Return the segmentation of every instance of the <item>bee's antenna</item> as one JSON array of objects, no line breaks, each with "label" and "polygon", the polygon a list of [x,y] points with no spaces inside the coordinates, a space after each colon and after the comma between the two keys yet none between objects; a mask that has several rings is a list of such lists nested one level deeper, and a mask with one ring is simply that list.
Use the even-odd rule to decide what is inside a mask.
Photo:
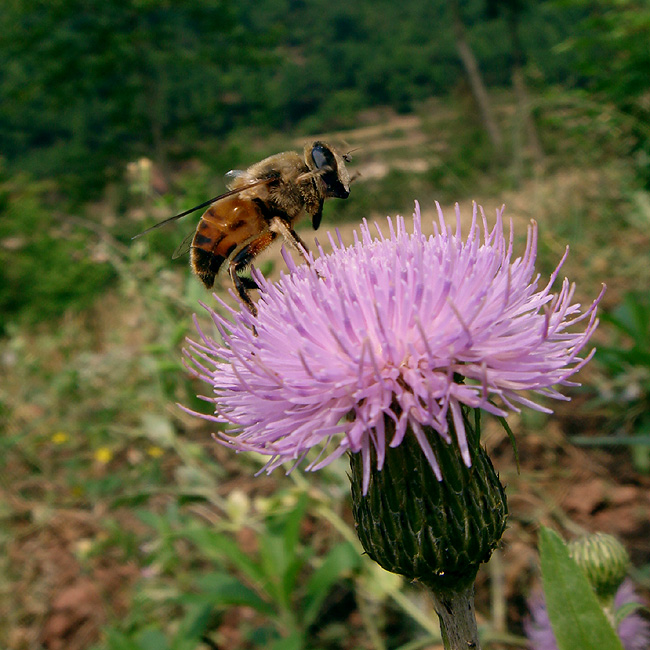
[{"label": "bee's antenna", "polygon": [[357,147],[347,151],[347,152],[342,155],[343,160],[347,163],[347,162],[351,162],[352,158],[352,153],[361,149],[361,147]]}]

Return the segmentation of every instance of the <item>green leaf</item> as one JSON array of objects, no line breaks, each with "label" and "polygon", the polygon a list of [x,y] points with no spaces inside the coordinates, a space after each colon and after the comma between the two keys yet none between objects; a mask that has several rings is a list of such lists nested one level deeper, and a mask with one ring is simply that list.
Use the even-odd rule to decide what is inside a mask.
[{"label": "green leaf", "polygon": [[286,603],[290,603],[293,594],[296,588],[296,583],[299,575],[303,568],[307,563],[313,552],[313,548],[307,548],[292,556],[291,560],[286,567],[282,580],[282,589]]},{"label": "green leaf", "polygon": [[170,646],[165,635],[160,629],[150,628],[142,631],[137,637],[137,642],[139,650],[169,650]]},{"label": "green leaf", "polygon": [[255,583],[263,584],[266,577],[261,567],[240,549],[237,543],[225,535],[213,530],[204,527],[188,528],[183,535],[194,543],[207,558],[220,560],[227,559]]},{"label": "green leaf", "polygon": [[204,600],[207,595],[214,606],[225,605],[241,605],[248,606],[259,612],[270,615],[274,613],[273,607],[261,598],[259,594],[242,583],[236,578],[224,573],[213,573],[200,577],[196,582],[203,593],[199,595],[188,595],[182,599],[195,602],[200,598]]},{"label": "green leaf", "polygon": [[305,627],[309,626],[316,618],[324,601],[333,585],[345,575],[359,567],[360,563],[360,556],[351,543],[343,542],[332,548],[326,556],[320,567],[313,573],[308,582],[303,615],[303,620]]},{"label": "green leaf", "polygon": [[500,423],[506,432],[510,440],[513,449],[514,457],[518,473],[520,473],[520,464],[517,445],[515,436],[513,432],[505,418],[498,416],[497,419]]},{"label": "green leaf", "polygon": [[195,607],[189,609],[181,623],[176,637],[177,639],[190,641],[200,639],[207,631],[215,608],[215,604],[210,597],[209,602],[200,603]]},{"label": "green leaf", "polygon": [[294,550],[299,543],[300,535],[300,526],[305,514],[308,501],[307,494],[302,493],[292,511],[287,514],[283,523],[285,547],[290,552]]},{"label": "green leaf", "polygon": [[260,546],[259,551],[261,560],[260,565],[264,575],[265,581],[265,587],[272,599],[286,606],[287,602],[286,597],[286,592],[283,587],[284,577],[290,560],[293,556],[288,554],[282,537],[267,532],[263,537],[263,541]]},{"label": "green leaf", "polygon": [[621,643],[598,602],[596,596],[585,575],[571,558],[563,541],[554,531],[543,527],[540,531],[540,553],[543,585],[548,613],[557,643],[560,650],[623,650]]},{"label": "green leaf", "polygon": [[128,638],[123,634],[117,630],[108,629],[106,632],[106,647],[110,650],[141,650],[141,646]]},{"label": "green leaf", "polygon": [[569,438],[571,443],[580,446],[629,446],[650,447],[650,434],[640,433],[639,435],[631,436],[619,436],[615,435],[607,436],[573,436]]},{"label": "green leaf", "polygon": [[302,650],[305,648],[302,636],[298,633],[293,633],[292,635],[278,640],[274,642],[269,646],[269,650]]},{"label": "green leaf", "polygon": [[307,493],[302,493],[291,510],[278,516],[269,517],[263,543],[260,547],[261,562],[268,580],[268,585],[275,599],[282,603],[283,607],[290,607],[291,599],[295,586],[296,579],[307,560],[308,551],[302,548],[300,542],[301,524],[303,520],[308,502]]},{"label": "green leaf", "polygon": [[616,627],[617,627],[629,616],[635,612],[641,610],[645,609],[644,605],[638,602],[628,602],[623,605],[615,611],[615,615],[614,615]]}]

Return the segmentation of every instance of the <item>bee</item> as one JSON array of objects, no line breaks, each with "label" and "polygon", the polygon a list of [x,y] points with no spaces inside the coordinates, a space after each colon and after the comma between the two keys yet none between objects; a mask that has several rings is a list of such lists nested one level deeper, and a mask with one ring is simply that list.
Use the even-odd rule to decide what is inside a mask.
[{"label": "bee", "polygon": [[192,270],[207,288],[212,288],[217,274],[226,266],[236,292],[252,314],[257,316],[257,310],[249,292],[258,288],[254,280],[242,274],[255,258],[279,236],[287,242],[309,263],[307,246],[294,230],[294,224],[305,214],[310,216],[313,228],[317,229],[321,223],[324,200],[328,198],[348,198],[350,190],[350,176],[345,164],[350,161],[350,154],[341,154],[332,146],[319,140],[305,146],[303,154],[293,151],[278,153],[254,164],[245,170],[233,170],[226,174],[228,191],[186,211],[162,221],[134,237],[139,237],[154,229],[208,206],[195,229],[175,252],[174,259],[189,251]]}]

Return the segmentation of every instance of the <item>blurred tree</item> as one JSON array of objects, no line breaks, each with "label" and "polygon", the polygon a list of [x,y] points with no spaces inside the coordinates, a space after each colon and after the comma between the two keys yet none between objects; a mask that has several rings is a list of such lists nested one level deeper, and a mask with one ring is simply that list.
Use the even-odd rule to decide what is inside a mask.
[{"label": "blurred tree", "polygon": [[611,126],[631,135],[630,153],[635,156],[639,174],[646,187],[650,189],[650,4],[647,0],[559,0],[558,4],[570,11],[577,8],[584,11],[584,17],[575,27],[570,38],[565,43],[564,48],[572,50],[578,54],[578,68],[583,76],[583,83],[596,93],[596,100],[614,105],[624,119]]},{"label": "blurred tree", "polygon": [[[233,163],[230,144],[224,148],[223,140],[240,127],[253,127],[257,133],[278,130],[312,132],[352,126],[359,110],[384,105],[405,113],[426,97],[443,95],[456,87],[463,69],[457,50],[458,46],[470,71],[485,115],[490,114],[486,88],[510,84],[508,60],[511,54],[505,21],[485,21],[485,0],[454,1],[452,8],[462,7],[463,21],[456,21],[456,40],[450,27],[449,4],[443,0],[358,0],[198,0],[192,3],[176,0],[6,0],[0,4],[0,137],[0,148],[10,173],[26,171],[39,178],[56,177],[58,187],[73,192],[73,198],[85,199],[102,190],[107,180],[121,177],[126,162],[145,156],[156,159],[157,168],[165,170],[168,162],[202,156],[216,168]],[[548,3],[529,3],[526,12],[517,13],[519,36],[545,80],[562,81],[575,74],[570,52],[561,57],[551,49],[573,29],[573,21],[557,10],[539,10]],[[497,147],[502,139],[493,117],[485,117]],[[232,142],[246,146],[251,133]]]},{"label": "blurred tree", "polygon": [[205,136],[220,133],[227,127],[229,102],[236,91],[236,69],[259,62],[265,41],[245,31],[230,0],[205,0],[189,3],[179,0],[30,0],[8,0],[0,11],[0,54],[7,63],[0,74],[0,146],[9,163],[19,159],[21,167],[38,174],[59,168],[59,178],[73,185],[77,179],[94,180],[100,189],[107,178],[121,173],[123,161],[151,152],[163,170],[169,155],[181,153]]},{"label": "blurred tree", "polygon": [[[522,43],[521,32],[521,24],[523,16],[529,5],[529,0],[486,0],[486,9],[488,18],[494,18],[501,14],[505,15],[511,50],[512,66],[511,70],[512,84],[517,98],[519,117],[519,122],[525,132],[528,146],[534,159],[538,162],[543,161],[543,154],[536,128],[531,112],[529,96],[524,77],[524,70],[527,60],[527,55]],[[521,165],[522,155],[521,146],[517,146],[521,138],[517,137],[516,142],[514,156],[518,169],[516,174],[519,179],[522,174]]]},{"label": "blurred tree", "polygon": [[468,42],[461,12],[460,0],[451,0],[450,6],[457,51],[465,69],[472,92],[479,109],[484,126],[492,144],[497,152],[501,152],[503,147],[503,137],[494,117],[489,98],[476,58]]}]

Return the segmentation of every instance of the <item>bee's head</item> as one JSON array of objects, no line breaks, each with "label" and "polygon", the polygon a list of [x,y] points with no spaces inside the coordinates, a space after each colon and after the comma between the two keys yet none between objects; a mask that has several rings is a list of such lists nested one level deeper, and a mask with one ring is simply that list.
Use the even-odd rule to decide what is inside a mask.
[{"label": "bee's head", "polygon": [[325,196],[344,199],[349,196],[350,188],[350,179],[348,171],[346,167],[344,157],[337,152],[333,147],[321,141],[317,141],[306,147],[305,158],[308,166],[312,170],[321,172],[319,177],[325,188]]}]

